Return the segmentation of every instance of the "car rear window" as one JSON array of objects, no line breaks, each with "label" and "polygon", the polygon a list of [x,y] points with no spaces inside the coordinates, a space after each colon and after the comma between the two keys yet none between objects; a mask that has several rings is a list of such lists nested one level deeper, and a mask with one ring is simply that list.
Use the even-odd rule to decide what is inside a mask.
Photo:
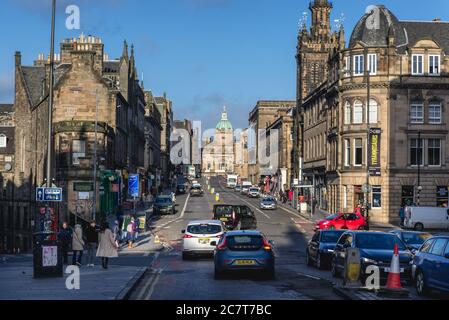
[{"label": "car rear window", "polygon": [[255,188],[250,188],[250,191],[253,192],[259,192],[259,189]]},{"label": "car rear window", "polygon": [[260,236],[254,235],[248,236],[250,235],[243,235],[241,236],[229,236],[227,237],[228,245],[229,249],[235,251],[247,251],[258,250],[262,247],[263,243],[263,238]]},{"label": "car rear window", "polygon": [[193,234],[216,234],[221,232],[222,230],[220,225],[208,224],[204,224],[200,225],[192,225],[187,228],[187,232]]},{"label": "car rear window", "polygon": [[407,250],[404,244],[397,236],[390,234],[373,234],[369,233],[367,234],[359,233],[356,237],[356,247],[363,249],[386,250],[393,250],[396,244],[398,244],[399,250]]},{"label": "car rear window", "polygon": [[423,244],[426,240],[432,237],[432,235],[431,234],[423,233],[411,233],[405,232],[402,237],[404,242],[409,245],[419,245]]},{"label": "car rear window", "polygon": [[332,231],[328,231],[330,232],[324,232],[322,233],[321,242],[324,243],[337,243],[339,239],[344,232]]},{"label": "car rear window", "polygon": [[215,215],[221,216],[224,215],[228,215],[232,214],[233,210],[233,207],[231,206],[219,206],[215,207]]}]

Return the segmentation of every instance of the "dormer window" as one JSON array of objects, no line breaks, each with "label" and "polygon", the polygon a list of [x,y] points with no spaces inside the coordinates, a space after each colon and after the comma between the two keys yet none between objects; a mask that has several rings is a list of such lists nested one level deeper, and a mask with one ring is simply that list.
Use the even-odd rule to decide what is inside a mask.
[{"label": "dormer window", "polygon": [[429,58],[429,75],[439,75],[440,73],[440,56],[438,55],[430,55]]},{"label": "dormer window", "polygon": [[6,148],[7,146],[7,139],[6,135],[2,134],[0,134],[0,148]]},{"label": "dormer window", "polygon": [[424,71],[424,55],[420,54],[413,54],[412,57],[412,75],[423,75]]}]

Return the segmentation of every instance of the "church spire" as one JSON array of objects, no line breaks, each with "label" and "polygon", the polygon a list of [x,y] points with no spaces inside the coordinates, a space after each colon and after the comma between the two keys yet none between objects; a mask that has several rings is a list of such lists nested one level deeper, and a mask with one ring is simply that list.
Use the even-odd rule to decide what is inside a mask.
[{"label": "church spire", "polygon": [[312,14],[312,22],[311,33],[313,38],[316,39],[325,40],[329,38],[331,33],[330,14],[332,10],[332,4],[325,0],[314,0],[313,5],[311,2],[309,8]]}]

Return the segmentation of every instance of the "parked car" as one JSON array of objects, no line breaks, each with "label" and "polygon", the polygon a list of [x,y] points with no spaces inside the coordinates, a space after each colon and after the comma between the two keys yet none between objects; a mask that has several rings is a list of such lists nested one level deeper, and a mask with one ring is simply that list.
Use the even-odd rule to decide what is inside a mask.
[{"label": "parked car", "polygon": [[398,236],[407,246],[412,252],[415,251],[419,250],[423,243],[428,239],[432,237],[432,234],[424,232],[407,231],[403,230],[394,230],[389,233],[392,233]]},{"label": "parked car", "polygon": [[192,221],[188,224],[186,229],[182,230],[183,236],[183,241],[182,258],[185,260],[194,255],[212,254],[214,253],[215,245],[216,244],[212,245],[213,242],[217,243],[223,234],[225,230],[222,222],[214,220],[203,220],[199,221]]},{"label": "parked car", "polygon": [[217,245],[214,256],[215,274],[215,279],[220,279],[224,277],[225,272],[236,271],[259,271],[265,273],[266,276],[272,279],[275,277],[275,255],[273,251],[273,243],[266,238],[263,234],[258,231],[233,231],[224,233]]},{"label": "parked car", "polygon": [[276,210],[277,208],[277,202],[276,198],[272,197],[273,196],[269,196],[263,198],[260,203],[260,209],[265,210]]},{"label": "parked car", "polygon": [[316,224],[315,230],[366,230],[368,226],[366,219],[359,213],[337,213],[331,215],[324,219],[318,221]]},{"label": "parked car", "polygon": [[190,189],[190,196],[203,196],[204,192],[201,185],[199,184],[193,184],[191,188]]},{"label": "parked car", "polygon": [[213,210],[214,216],[214,220],[218,220],[223,222],[225,226],[228,230],[233,230],[238,228],[241,230],[253,230],[257,229],[257,220],[255,215],[249,207],[241,205],[235,205],[219,204],[214,206]]},{"label": "parked car", "polygon": [[242,186],[240,185],[236,185],[236,187],[234,189],[235,192],[239,192],[239,194],[242,190]]},{"label": "parked car", "polygon": [[342,234],[346,232],[345,230],[317,230],[312,239],[309,241],[306,252],[306,263],[309,267],[315,264],[318,269],[328,268],[332,260],[333,255],[335,247],[338,241]]},{"label": "parked car", "polygon": [[409,229],[413,229],[417,231],[421,231],[425,229],[449,229],[449,208],[432,207],[405,207],[405,214],[404,227]]},{"label": "parked car", "polygon": [[249,187],[248,193],[248,197],[251,198],[259,198],[260,196],[260,191],[258,187],[251,187],[250,189]]},{"label": "parked car", "polygon": [[449,293],[449,236],[437,236],[427,240],[421,247],[419,251],[414,256],[412,264],[412,273],[418,295],[427,295],[431,289],[433,289],[447,293]]},{"label": "parked car", "polygon": [[153,207],[153,214],[158,215],[165,215],[170,214],[174,215],[176,213],[175,208],[175,204],[171,195],[167,195],[165,196],[160,196],[156,197]]},{"label": "parked car", "polygon": [[404,243],[395,234],[380,232],[372,232],[346,231],[339,239],[335,247],[331,265],[332,275],[336,277],[340,275],[344,271],[347,252],[348,248],[358,248],[360,252],[361,273],[360,280],[364,284],[368,275],[366,272],[367,267],[373,265],[377,266],[380,270],[380,276],[381,280],[387,279],[389,273],[395,245],[398,244],[400,265],[401,280],[407,282],[411,282],[411,267],[410,263],[413,256]]}]

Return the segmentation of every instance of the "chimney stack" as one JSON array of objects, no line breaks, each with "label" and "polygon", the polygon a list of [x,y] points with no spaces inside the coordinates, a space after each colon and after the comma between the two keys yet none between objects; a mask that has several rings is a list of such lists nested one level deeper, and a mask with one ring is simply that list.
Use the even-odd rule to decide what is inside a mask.
[{"label": "chimney stack", "polygon": [[21,66],[21,57],[22,59],[21,53],[20,51],[16,51],[15,54],[15,65],[16,67]]}]

